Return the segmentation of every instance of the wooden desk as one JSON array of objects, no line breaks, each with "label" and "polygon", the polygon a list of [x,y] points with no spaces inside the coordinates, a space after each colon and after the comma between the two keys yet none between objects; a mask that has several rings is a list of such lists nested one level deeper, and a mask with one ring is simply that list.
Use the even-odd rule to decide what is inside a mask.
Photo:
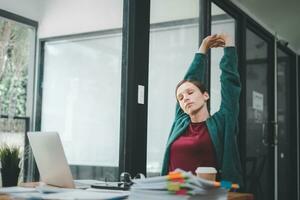
[{"label": "wooden desk", "polygon": [[11,198],[9,196],[5,195],[0,195],[0,200],[11,200]]},{"label": "wooden desk", "polygon": [[254,200],[254,195],[249,193],[241,193],[233,192],[229,192],[228,195],[228,200]]}]

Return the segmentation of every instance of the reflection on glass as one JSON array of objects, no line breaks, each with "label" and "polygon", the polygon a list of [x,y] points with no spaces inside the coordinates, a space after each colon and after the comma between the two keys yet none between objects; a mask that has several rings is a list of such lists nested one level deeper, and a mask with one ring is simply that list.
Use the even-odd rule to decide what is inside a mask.
[{"label": "reflection on glass", "polygon": [[247,38],[247,49],[246,53],[247,65],[247,86],[246,91],[247,119],[248,124],[247,125],[247,153],[250,157],[262,152],[261,152],[263,148],[261,142],[257,143],[250,140],[263,139],[261,134],[262,128],[262,123],[268,122],[268,108],[267,101],[268,103],[267,82],[267,74],[268,70],[267,55],[267,43],[251,31],[247,30],[246,34]]},{"label": "reflection on glass", "polygon": [[162,161],[166,145],[167,138],[170,131],[174,116],[176,100],[175,95],[175,88],[177,84],[183,77],[198,47],[198,25],[199,1],[193,0],[188,3],[183,0],[176,1],[172,0],[161,1],[155,0],[151,2],[151,9],[150,18],[151,24],[150,41],[149,66],[148,123],[147,156],[147,176],[157,175],[161,172]]}]

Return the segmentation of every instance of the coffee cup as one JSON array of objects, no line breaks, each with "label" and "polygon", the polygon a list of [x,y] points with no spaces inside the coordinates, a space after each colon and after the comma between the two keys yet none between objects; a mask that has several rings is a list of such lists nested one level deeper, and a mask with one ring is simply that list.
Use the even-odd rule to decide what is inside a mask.
[{"label": "coffee cup", "polygon": [[213,167],[198,167],[195,172],[196,172],[197,176],[204,179],[212,181],[215,181],[216,179],[217,170]]}]

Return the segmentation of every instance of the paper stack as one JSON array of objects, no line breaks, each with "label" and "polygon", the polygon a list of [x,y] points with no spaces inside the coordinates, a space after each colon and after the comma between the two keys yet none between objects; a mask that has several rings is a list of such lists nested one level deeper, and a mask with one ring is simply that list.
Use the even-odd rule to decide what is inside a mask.
[{"label": "paper stack", "polygon": [[[0,188],[0,199],[11,199],[18,200],[18,199],[22,200],[27,199],[37,200],[41,199],[56,200],[76,199],[77,200],[113,200],[111,199],[117,200],[126,199],[130,193],[127,191],[107,190],[103,190],[91,188],[85,190],[81,189],[59,188],[46,185],[42,185],[44,186],[39,186],[35,188],[17,187],[12,187]],[[6,195],[5,198],[1,198],[1,195]]]},{"label": "paper stack", "polygon": [[140,180],[134,180],[134,184],[132,186],[130,191],[129,200],[161,200],[159,199],[166,200],[199,200],[203,199],[208,200],[212,199],[215,200],[223,200],[227,199],[227,194],[229,189],[233,187],[237,188],[238,186],[225,181],[221,182],[209,181],[195,176],[191,173],[180,170],[169,173],[167,176],[154,177]]}]

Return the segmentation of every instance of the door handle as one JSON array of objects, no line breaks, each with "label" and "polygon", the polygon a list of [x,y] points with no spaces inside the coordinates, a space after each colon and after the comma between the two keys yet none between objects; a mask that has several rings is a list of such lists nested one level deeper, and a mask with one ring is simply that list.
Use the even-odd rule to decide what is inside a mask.
[{"label": "door handle", "polygon": [[[260,125],[262,125],[262,142],[264,146],[270,146],[275,147],[273,146],[278,145],[278,123],[274,121],[270,121],[272,122],[264,122]],[[266,127],[269,123],[272,124],[273,128],[273,130],[267,130],[266,132]]]},{"label": "door handle", "polygon": [[268,138],[266,134],[265,129],[266,124],[264,121],[262,124],[262,142],[264,146],[268,146],[269,145],[268,140]]}]

